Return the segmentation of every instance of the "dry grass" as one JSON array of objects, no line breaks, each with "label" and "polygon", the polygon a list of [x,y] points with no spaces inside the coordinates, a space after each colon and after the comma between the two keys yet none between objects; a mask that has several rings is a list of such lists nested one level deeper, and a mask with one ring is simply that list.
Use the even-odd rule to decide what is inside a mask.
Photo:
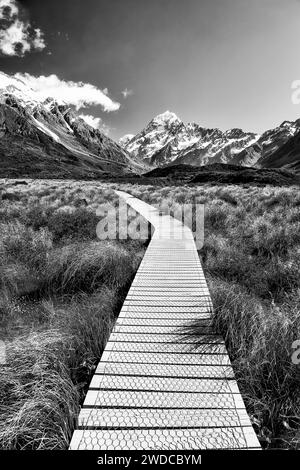
[{"label": "dry grass", "polygon": [[98,184],[35,182],[27,186],[14,186],[9,181],[3,186],[0,212],[0,338],[6,341],[7,362],[0,370],[0,449],[66,449],[75,425],[78,412],[95,369],[142,256],[144,248],[142,244],[137,242],[97,241],[96,226],[99,219],[94,213],[98,205],[107,202],[117,202],[112,189]]},{"label": "dry grass", "polygon": [[[213,318],[217,329],[223,334],[248,411],[263,446],[267,448],[300,448],[300,366],[292,363],[292,342],[300,337],[300,280],[299,276],[300,260],[300,196],[298,187],[284,188],[266,187],[216,186],[203,185],[198,187],[168,187],[162,188],[127,186],[126,190],[152,204],[160,204],[163,209],[194,201],[205,204],[205,243],[200,253],[212,296],[214,308]],[[197,339],[197,321],[192,335]]]},{"label": "dry grass", "polygon": [[209,283],[214,306],[214,320],[216,328],[224,337],[227,345],[241,390],[256,430],[263,445],[267,447],[300,447],[298,441],[300,421],[300,375],[299,366],[294,365],[291,359],[293,342],[300,337],[300,318],[299,299],[297,295],[288,297],[279,304],[264,302],[261,298],[251,295],[237,284],[212,278]]},{"label": "dry grass", "polygon": [[[66,448],[74,424],[74,419],[92,373],[142,254],[140,243],[97,242],[95,231],[95,209],[104,202],[118,203],[113,191],[114,185],[88,182],[33,181],[23,186],[1,181],[2,201],[0,208],[1,237],[0,242],[1,289],[0,316],[2,331],[10,340],[8,365],[1,380],[1,426],[0,443],[3,448]],[[299,267],[300,261],[300,202],[299,187],[285,188],[242,186],[157,187],[123,184],[118,187],[152,204],[160,204],[164,211],[194,201],[205,204],[205,244],[200,252],[213,300],[215,326],[223,334],[251,418],[262,444],[266,447],[299,448],[300,444],[300,378],[299,367],[291,363],[292,342],[300,337]]]},{"label": "dry grass", "polygon": [[70,339],[63,335],[59,330],[49,329],[43,332],[36,332],[25,336],[21,336],[9,343],[7,360],[8,366],[2,369],[0,382],[1,396],[0,409],[1,415],[0,440],[2,449],[57,449],[66,447],[78,412],[79,395],[71,379],[67,365],[68,346]]}]

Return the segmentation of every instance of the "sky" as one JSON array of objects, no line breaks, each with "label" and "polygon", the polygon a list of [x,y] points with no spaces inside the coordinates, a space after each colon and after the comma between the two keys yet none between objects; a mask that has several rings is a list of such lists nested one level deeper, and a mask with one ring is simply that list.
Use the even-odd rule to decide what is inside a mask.
[{"label": "sky", "polygon": [[117,139],[127,133],[137,133],[155,116],[167,110],[175,112],[184,122],[196,122],[205,127],[218,127],[223,130],[236,127],[249,131],[262,132],[285,121],[300,118],[300,104],[293,103],[291,85],[296,80],[300,80],[300,0],[48,0],[0,0],[0,71],[13,75],[19,74],[40,90],[63,95],[94,125],[104,128],[112,138]]}]

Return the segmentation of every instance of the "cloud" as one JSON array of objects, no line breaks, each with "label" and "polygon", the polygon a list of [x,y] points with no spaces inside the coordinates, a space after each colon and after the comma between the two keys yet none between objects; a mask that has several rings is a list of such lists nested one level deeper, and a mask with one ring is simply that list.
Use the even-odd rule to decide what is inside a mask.
[{"label": "cloud", "polygon": [[16,73],[12,79],[14,78],[22,82],[27,89],[29,88],[34,95],[35,99],[42,101],[49,97],[51,97],[60,103],[63,103],[75,106],[77,110],[93,105],[96,106],[101,106],[104,111],[109,112],[118,110],[120,108],[120,104],[114,101],[106,94],[107,90],[103,91],[93,85],[88,83],[68,81],[62,80],[54,74],[47,76],[33,76],[27,73]]},{"label": "cloud", "polygon": [[110,128],[103,122],[101,118],[92,116],[93,115],[80,114],[79,117],[81,117],[87,124],[96,129],[98,129],[100,130],[107,135],[109,134],[110,130]]},{"label": "cloud", "polygon": [[133,94],[133,90],[125,88],[122,92],[121,92],[125,100],[126,99],[127,99],[128,96],[132,96]]},{"label": "cloud", "polygon": [[23,7],[15,0],[0,0],[0,53],[9,56],[23,56],[28,52],[36,50],[43,50],[46,46],[42,31],[38,28],[33,28],[29,20],[25,19],[26,13]]}]

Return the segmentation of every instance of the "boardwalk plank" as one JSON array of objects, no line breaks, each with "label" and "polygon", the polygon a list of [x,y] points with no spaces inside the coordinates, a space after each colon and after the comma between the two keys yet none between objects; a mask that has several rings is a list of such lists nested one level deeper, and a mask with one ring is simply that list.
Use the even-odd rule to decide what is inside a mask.
[{"label": "boardwalk plank", "polygon": [[112,407],[129,408],[133,407],[142,408],[166,408],[197,409],[218,408],[222,409],[227,408],[232,409],[244,407],[243,400],[239,394],[225,393],[221,395],[218,391],[215,393],[173,392],[164,391],[143,391],[139,390],[135,391],[129,390],[89,390],[84,401],[84,407]]},{"label": "boardwalk plank", "polygon": [[217,379],[189,378],[191,379],[172,377],[166,377],[164,378],[158,377],[115,375],[95,374],[91,382],[90,389],[117,390],[165,392],[179,392],[202,393],[235,394],[239,395],[239,390],[235,380]]},{"label": "boardwalk plank", "polygon": [[[214,330],[211,316],[212,306],[210,295],[191,231],[179,221],[167,215],[160,215],[156,209],[126,193],[116,191],[130,207],[139,213],[153,225],[155,229],[150,243],[134,279],[101,359],[93,377],[78,419],[78,428],[73,435],[69,449],[118,450],[146,450],[245,449],[259,449],[260,446],[245,408],[223,340]],[[192,324],[197,330],[197,334],[192,335]]]},{"label": "boardwalk plank", "polygon": [[164,449],[168,450],[221,449],[240,449],[251,448],[255,449],[259,448],[259,443],[255,435],[250,432],[252,428],[242,427],[231,428],[222,427],[207,429],[191,428],[179,430],[175,429],[167,430],[163,429],[143,430],[145,429],[111,430],[89,430],[85,431],[79,430],[75,432],[70,447],[71,449],[116,450],[159,450]]},{"label": "boardwalk plank", "polygon": [[183,414],[181,409],[153,409],[135,408],[121,409],[117,408],[103,409],[83,408],[79,416],[79,428],[85,428],[100,429],[111,428],[115,429],[138,428],[196,428],[229,427],[251,426],[249,417],[244,409],[209,409],[187,410]]},{"label": "boardwalk plank", "polygon": [[185,353],[194,354],[227,354],[226,348],[224,343],[203,343],[196,345],[193,343],[172,343],[150,342],[132,342],[112,341],[111,337],[106,346],[105,351],[116,350],[120,351],[143,352],[171,353],[176,354],[187,354]]}]

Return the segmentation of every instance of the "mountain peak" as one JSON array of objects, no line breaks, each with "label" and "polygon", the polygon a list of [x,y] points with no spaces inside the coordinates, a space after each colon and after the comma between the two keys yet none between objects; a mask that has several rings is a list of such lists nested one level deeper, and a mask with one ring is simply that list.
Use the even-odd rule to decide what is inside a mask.
[{"label": "mountain peak", "polygon": [[119,145],[123,148],[129,143],[131,139],[133,139],[135,135],[133,134],[127,134],[125,135],[119,139]]},{"label": "mountain peak", "polygon": [[[152,119],[146,127],[133,137],[128,138],[127,136],[120,140],[121,146],[136,158],[140,158],[145,162],[151,166],[162,166],[172,164],[191,164],[196,166],[203,165],[210,163],[230,163],[236,156],[249,147],[254,145],[259,141],[260,144],[264,143],[268,138],[260,140],[262,136],[252,132],[245,132],[239,128],[234,128],[224,131],[217,128],[205,128],[195,123],[184,124],[176,114],[168,110],[158,115]],[[259,156],[255,154],[256,161]],[[284,128],[285,135],[287,133]]]},{"label": "mountain peak", "polygon": [[114,142],[98,130],[94,129],[84,122],[73,109],[59,103],[50,97],[45,99],[31,100],[25,92],[12,84],[6,86],[5,80],[1,80],[4,74],[0,74],[0,110],[1,134],[0,145],[1,165],[0,172],[2,177],[30,175],[41,175],[49,177],[58,177],[62,176],[75,177],[96,177],[111,174],[122,175],[129,172],[143,170],[145,165],[138,162]]},{"label": "mountain peak", "polygon": [[176,114],[167,110],[167,111],[156,116],[156,117],[151,121],[157,125],[171,124],[174,123],[181,123],[181,121]]}]

